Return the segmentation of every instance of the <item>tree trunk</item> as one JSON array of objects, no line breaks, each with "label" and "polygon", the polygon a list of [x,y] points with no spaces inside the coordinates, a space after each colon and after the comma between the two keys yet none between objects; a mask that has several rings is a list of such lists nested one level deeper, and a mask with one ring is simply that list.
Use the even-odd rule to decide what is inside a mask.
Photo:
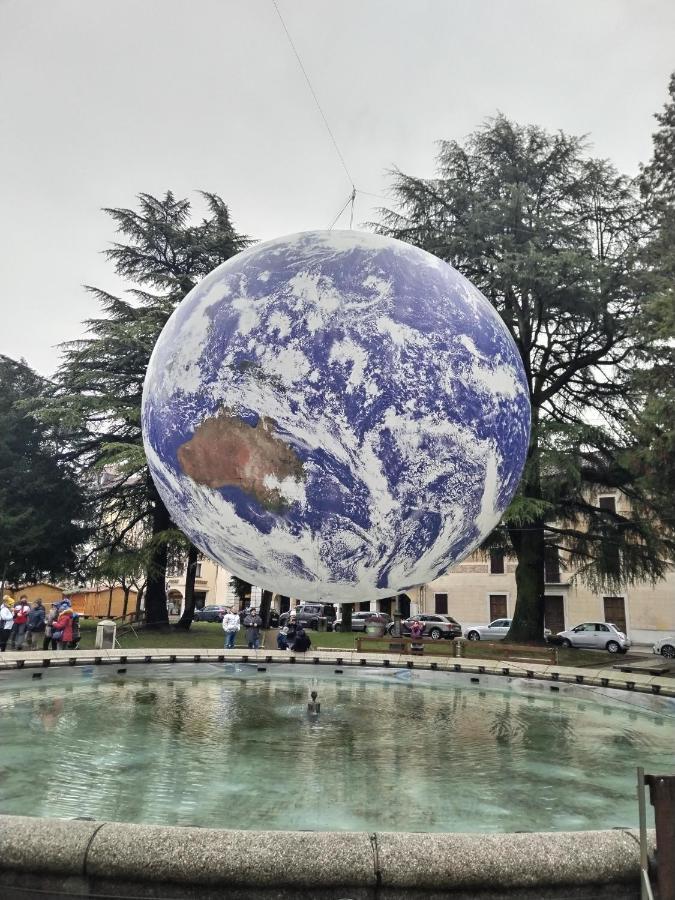
[{"label": "tree trunk", "polygon": [[145,594],[146,582],[144,581],[138,588],[136,592],[136,614],[133,621],[137,623],[141,621],[141,608],[143,605],[143,595]]},{"label": "tree trunk", "polygon": [[107,618],[110,619],[111,617],[112,607],[113,589],[112,585],[109,589],[109,597],[107,614]]},{"label": "tree trunk", "polygon": [[123,585],[124,597],[122,617],[122,623],[126,620],[131,585]]},{"label": "tree trunk", "polygon": [[518,560],[516,571],[517,599],[511,627],[506,637],[506,641],[533,643],[544,643],[544,590],[545,586],[544,565],[545,546],[543,521],[530,522],[524,529],[510,529],[511,540]]},{"label": "tree trunk", "polygon": [[269,623],[272,597],[273,595],[271,591],[263,590],[261,600],[259,615],[262,620],[263,626],[265,630],[269,627]]},{"label": "tree trunk", "polygon": [[155,493],[152,518],[152,536],[154,541],[148,565],[147,574],[145,612],[145,623],[148,628],[165,630],[169,625],[166,597],[166,574],[168,554],[167,542],[162,535],[171,528],[170,514],[160,497]]},{"label": "tree trunk", "polygon": [[342,603],[341,608],[342,620],[341,629],[343,632],[350,633],[352,628],[352,618],[353,604]]},{"label": "tree trunk", "polygon": [[[517,598],[512,623],[505,640],[520,643],[544,643],[545,543],[545,522],[543,518],[535,516],[527,522],[509,527],[509,534],[517,560],[516,576]],[[540,454],[538,441],[539,433],[539,412],[533,405],[529,448],[527,460],[521,483],[522,496],[525,500],[542,501],[542,490],[539,464]]]},{"label": "tree trunk", "polygon": [[185,589],[184,606],[183,612],[179,620],[174,627],[185,631],[190,629],[194,617],[195,603],[195,594],[194,590],[195,584],[197,562],[199,553],[198,548],[191,544],[188,552],[187,563]]}]

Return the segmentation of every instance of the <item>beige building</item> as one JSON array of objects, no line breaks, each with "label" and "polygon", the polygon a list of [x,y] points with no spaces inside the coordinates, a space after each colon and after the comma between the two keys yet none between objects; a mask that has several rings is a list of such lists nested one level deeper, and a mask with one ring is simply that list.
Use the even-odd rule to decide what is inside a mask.
[{"label": "beige building", "polygon": [[[231,573],[206,557],[200,555],[197,565],[194,590],[196,607],[200,608],[210,605],[236,605],[236,598],[230,584]],[[184,563],[181,568],[173,570],[167,578],[167,596],[177,614],[183,610],[185,592],[186,568]]]},{"label": "beige building", "polygon": [[[675,570],[671,569],[665,579],[655,584],[641,583],[626,586],[620,591],[592,591],[581,583],[573,582],[563,574],[556,579],[554,573],[548,573],[545,588],[545,625],[555,633],[586,621],[608,621],[614,623],[636,643],[649,643],[667,634],[675,634]],[[452,571],[419,589],[415,596],[417,611],[447,613],[463,624],[486,624],[494,619],[512,616],[516,603],[515,560],[494,556],[488,561],[475,556],[455,567]]]},{"label": "beige building", "polygon": [[[565,570],[564,559],[548,559],[545,569],[545,625],[555,633],[586,621],[606,621],[614,623],[636,643],[649,643],[667,634],[675,634],[675,568],[671,567],[664,579],[653,585],[645,582],[622,586],[619,590],[594,591],[572,577],[573,573]],[[486,624],[495,619],[512,616],[516,603],[515,560],[494,553],[488,561],[475,554],[440,578],[418,589],[415,599],[420,612],[449,613],[462,624]],[[601,493],[594,499],[598,506],[627,515],[631,514],[628,501],[619,493]]]}]

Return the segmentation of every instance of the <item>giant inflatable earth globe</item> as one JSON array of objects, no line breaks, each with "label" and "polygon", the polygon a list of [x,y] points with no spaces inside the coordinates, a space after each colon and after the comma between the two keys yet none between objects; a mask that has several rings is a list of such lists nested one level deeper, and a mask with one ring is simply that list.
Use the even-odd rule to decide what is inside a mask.
[{"label": "giant inflatable earth globe", "polygon": [[431,581],[476,548],[496,525],[517,488],[527,451],[530,420],[528,388],[518,351],[503,322],[482,294],[452,267],[418,248],[386,237],[351,231],[306,232],[256,245],[219,266],[186,297],[168,321],[151,356],[143,397],[143,433],[150,472],[175,522],[205,554],[247,582],[294,598],[352,602],[387,597],[408,587]]}]

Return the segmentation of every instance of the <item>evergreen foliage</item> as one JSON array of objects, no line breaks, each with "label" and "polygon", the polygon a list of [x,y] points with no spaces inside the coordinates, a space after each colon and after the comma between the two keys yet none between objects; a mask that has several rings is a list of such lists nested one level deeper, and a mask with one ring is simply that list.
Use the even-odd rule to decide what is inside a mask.
[{"label": "evergreen foliage", "polygon": [[0,580],[15,586],[24,582],[71,575],[77,572],[79,550],[86,537],[84,500],[71,465],[59,457],[60,434],[49,429],[29,412],[31,406],[40,400],[48,386],[24,363],[0,356],[0,509]]},{"label": "evergreen foliage", "polygon": [[637,323],[641,338],[648,346],[644,358],[635,375],[635,383],[643,398],[644,404],[633,422],[636,444],[630,460],[644,488],[656,501],[660,521],[675,535],[675,379],[675,72],[669,81],[669,98],[662,112],[655,115],[660,127],[653,137],[653,158],[641,173],[641,186],[653,217],[653,230],[644,252],[650,287],[643,316]]},{"label": "evergreen foliage", "polygon": [[[589,585],[610,587],[663,576],[668,550],[654,525],[646,496],[622,456],[631,443],[628,425],[634,408],[632,370],[645,344],[634,325],[642,313],[644,277],[639,255],[649,225],[637,186],[605,161],[588,157],[582,139],[514,123],[501,115],[472,134],[465,143],[441,142],[436,178],[426,179],[395,172],[393,185],[398,209],[385,211],[378,231],[416,244],[451,263],[483,292],[500,314],[519,349],[528,381],[532,411],[532,429],[526,465],[519,492],[490,542],[517,555],[517,603],[509,639],[541,642],[544,628],[544,559],[557,550]],[[621,489],[634,504],[631,516],[599,508],[598,491]]]},{"label": "evergreen foliage", "polygon": [[107,209],[122,239],[105,252],[118,275],[130,284],[123,298],[93,287],[87,288],[102,311],[99,316],[86,321],[86,337],[63,346],[62,364],[56,376],[55,385],[41,412],[45,421],[60,422],[69,432],[69,459],[89,473],[88,489],[97,510],[97,535],[90,557],[96,568],[106,571],[116,555],[133,554],[146,570],[146,623],[159,628],[168,625],[165,590],[166,569],[170,547],[183,539],[176,530],[147,470],[141,435],[141,402],[144,377],[154,344],[174,308],[208,272],[247,246],[249,241],[234,230],[225,201],[213,193],[203,193],[209,213],[202,221],[193,223],[191,203],[168,192],[161,198],[140,194],[137,209]]}]

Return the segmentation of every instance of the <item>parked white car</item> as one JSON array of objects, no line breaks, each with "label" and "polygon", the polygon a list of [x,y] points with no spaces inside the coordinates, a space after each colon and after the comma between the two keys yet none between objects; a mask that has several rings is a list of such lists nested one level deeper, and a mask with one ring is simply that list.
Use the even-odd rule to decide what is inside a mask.
[{"label": "parked white car", "polygon": [[583,623],[571,629],[565,630],[550,638],[550,642],[566,647],[584,648],[600,650],[606,650],[610,653],[624,653],[631,647],[631,642],[624,633],[619,630],[615,624],[602,622],[594,622],[590,623]]},{"label": "parked white car", "polygon": [[653,653],[671,659],[675,659],[675,635],[671,635],[663,638],[656,642],[653,646]]},{"label": "parked white car", "polygon": [[465,637],[469,640],[475,641],[482,640],[487,640],[491,641],[502,640],[506,635],[511,625],[512,620],[509,618],[500,618],[493,621],[487,625],[470,625],[464,626],[463,631]]}]

